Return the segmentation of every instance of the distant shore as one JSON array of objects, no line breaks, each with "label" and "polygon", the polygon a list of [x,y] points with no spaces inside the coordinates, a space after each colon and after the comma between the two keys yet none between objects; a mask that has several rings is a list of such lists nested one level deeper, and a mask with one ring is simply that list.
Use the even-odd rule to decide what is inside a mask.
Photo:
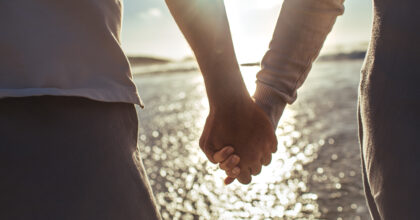
[{"label": "distant shore", "polygon": [[164,64],[167,63],[172,62],[171,60],[163,58],[150,57],[140,56],[128,56],[128,59],[131,65],[135,66],[142,65],[160,64]]},{"label": "distant shore", "polygon": [[[321,55],[317,60],[319,62],[334,61],[351,60],[355,60],[364,59],[366,54],[366,51],[351,51],[353,52],[342,53],[338,53]],[[260,62],[255,62],[253,63],[244,63],[240,65],[242,66],[259,66],[260,64]]]},{"label": "distant shore", "polygon": [[[198,65],[193,57],[189,57],[182,60],[173,60],[164,58],[141,56],[129,56],[128,58],[133,70],[133,75],[153,75],[165,73],[178,73],[183,72],[198,71],[199,69]],[[321,55],[315,62],[331,62],[357,60],[363,60],[367,52],[363,50],[356,50],[349,52],[343,52],[328,54]],[[242,63],[241,66],[246,67],[258,67],[261,65],[260,62],[251,62],[249,63]]]},{"label": "distant shore", "polygon": [[[319,62],[329,61],[352,60],[364,59],[365,55],[366,55],[366,51],[362,50],[357,50],[355,51],[338,53],[321,55],[317,60]],[[159,64],[165,64],[169,63],[174,62],[173,60],[164,58],[157,57],[137,56],[128,56],[128,59],[131,65],[134,66],[152,65]],[[242,63],[241,66],[259,66],[261,62],[251,62],[249,63]],[[184,60],[195,60],[193,59],[195,58],[191,57],[186,59]]]}]

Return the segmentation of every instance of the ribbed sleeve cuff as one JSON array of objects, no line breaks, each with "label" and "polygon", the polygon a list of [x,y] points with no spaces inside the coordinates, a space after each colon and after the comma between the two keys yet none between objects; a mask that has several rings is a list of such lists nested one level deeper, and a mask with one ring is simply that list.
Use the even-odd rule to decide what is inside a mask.
[{"label": "ribbed sleeve cuff", "polygon": [[274,129],[276,129],[279,121],[287,103],[278,92],[273,88],[267,85],[260,83],[257,82],[257,87],[253,97],[257,105],[261,107],[267,114],[269,117]]}]

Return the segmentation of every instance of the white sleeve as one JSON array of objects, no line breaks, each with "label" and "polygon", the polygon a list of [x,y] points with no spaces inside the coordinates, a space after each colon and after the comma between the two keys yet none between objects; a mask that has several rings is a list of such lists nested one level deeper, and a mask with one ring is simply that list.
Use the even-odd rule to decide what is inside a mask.
[{"label": "white sleeve", "polygon": [[311,68],[313,62],[317,57],[328,34],[331,30],[338,16],[344,13],[344,0],[285,0],[282,7],[276,26],[272,40],[266,53],[261,63],[261,69],[257,76],[257,88],[253,97],[257,103],[265,110],[271,119],[274,127],[276,127],[286,104],[291,104],[296,100],[297,94],[297,90],[304,82]]}]

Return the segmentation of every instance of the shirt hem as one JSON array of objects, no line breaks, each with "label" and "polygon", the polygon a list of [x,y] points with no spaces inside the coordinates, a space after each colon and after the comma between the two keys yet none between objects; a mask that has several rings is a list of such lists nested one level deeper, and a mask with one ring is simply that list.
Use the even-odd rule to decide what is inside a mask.
[{"label": "shirt hem", "polygon": [[68,89],[46,88],[27,88],[23,89],[0,89],[0,99],[4,98],[17,97],[21,97],[42,96],[46,95],[57,96],[69,96],[82,97],[90,99],[97,101],[106,102],[118,102],[129,103],[138,105],[142,108],[144,108],[144,105],[142,101],[137,92],[128,92],[92,89]]}]

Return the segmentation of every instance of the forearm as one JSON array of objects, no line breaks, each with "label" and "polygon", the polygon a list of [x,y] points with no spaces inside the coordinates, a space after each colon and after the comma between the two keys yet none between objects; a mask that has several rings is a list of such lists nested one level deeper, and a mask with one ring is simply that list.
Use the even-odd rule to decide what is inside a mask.
[{"label": "forearm", "polygon": [[337,16],[342,14],[344,9],[343,0],[285,0],[278,20],[270,46],[262,61],[262,67],[257,76],[257,89],[254,98],[259,105],[265,106],[267,114],[272,115],[272,123],[276,126],[286,103],[292,104],[296,99],[297,95],[297,89],[302,85],[310,70],[313,62],[317,57],[322,46],[335,21]]},{"label": "forearm", "polygon": [[233,100],[249,97],[239,69],[234,50],[224,4],[222,0],[165,0],[175,20],[191,47],[194,53],[204,78],[207,93],[211,109],[225,106]]}]

